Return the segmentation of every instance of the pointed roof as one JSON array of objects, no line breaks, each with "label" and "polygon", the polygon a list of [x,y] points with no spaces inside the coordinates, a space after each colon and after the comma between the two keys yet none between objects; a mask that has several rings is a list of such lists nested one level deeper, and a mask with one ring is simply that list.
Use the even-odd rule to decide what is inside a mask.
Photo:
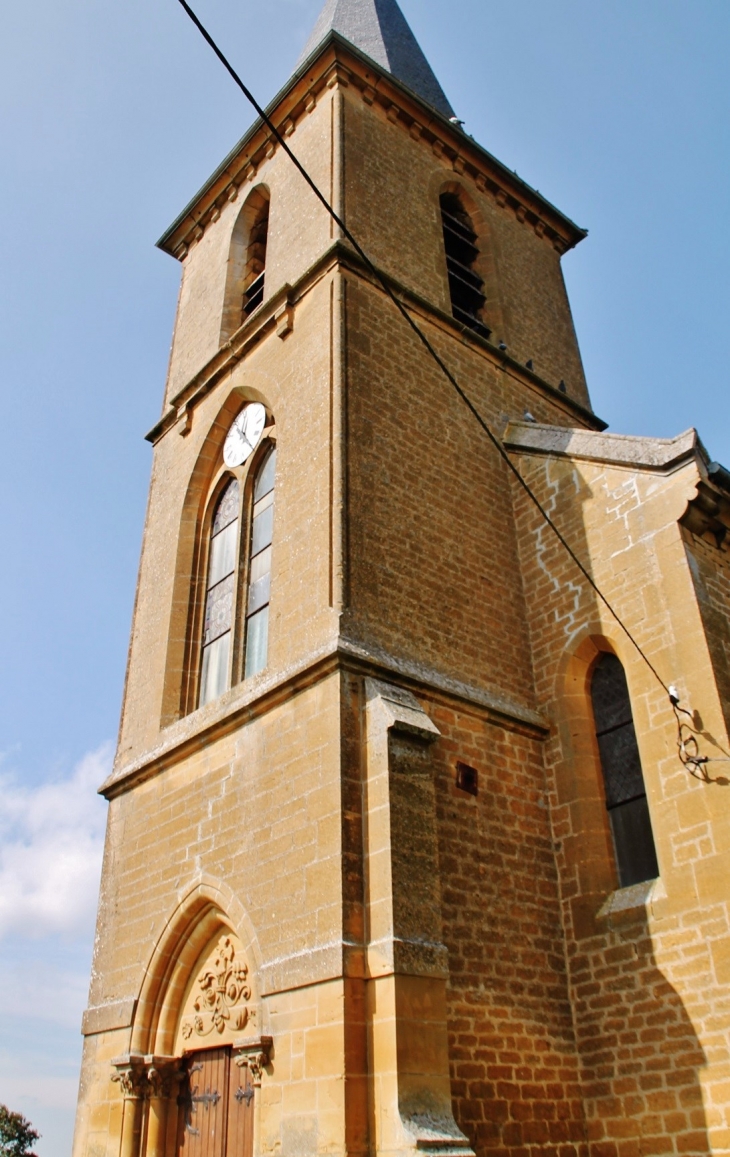
[{"label": "pointed roof", "polygon": [[336,32],[438,111],[448,117],[454,116],[453,110],[396,1],[392,0],[327,0],[297,66],[302,65],[314,52],[331,31]]}]

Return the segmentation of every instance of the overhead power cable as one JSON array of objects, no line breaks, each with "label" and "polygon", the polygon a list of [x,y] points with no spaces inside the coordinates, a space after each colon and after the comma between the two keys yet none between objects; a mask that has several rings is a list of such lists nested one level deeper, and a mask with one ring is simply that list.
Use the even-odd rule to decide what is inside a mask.
[{"label": "overhead power cable", "polygon": [[[325,209],[354,249],[372,276],[379,284],[478,423],[510,471],[572,560],[586,581],[605,606],[675,706],[676,693],[663,679],[632,633],[594,580],[510,457],[501,441],[492,430],[401,300],[396,296],[387,278],[374,264],[289,146],[283,135],[243,81],[186,0],[177,0],[205,40]],[[682,762],[701,766],[710,760],[706,757],[688,757],[688,752]]]}]

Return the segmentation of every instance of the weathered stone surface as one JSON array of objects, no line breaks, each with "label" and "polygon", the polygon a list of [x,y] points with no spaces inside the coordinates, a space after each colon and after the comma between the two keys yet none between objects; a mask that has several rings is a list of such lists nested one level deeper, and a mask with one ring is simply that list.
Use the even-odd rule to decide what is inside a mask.
[{"label": "weathered stone surface", "polygon": [[[693,780],[677,758],[675,717],[663,689],[459,400],[283,155],[258,127],[173,227],[164,244],[184,265],[164,411],[152,434],[154,460],[117,757],[105,789],[110,811],[75,1143],[76,1157],[176,1157],[180,1071],[187,1051],[213,1041],[230,1048],[252,1075],[258,1154],[497,1153],[502,1157],[634,1157],[642,1153],[723,1153],[730,1145],[730,912],[730,816],[721,765],[708,765],[713,784]],[[666,682],[677,683],[706,755],[730,751],[730,596],[727,500],[693,430],[668,441],[596,433],[560,269],[559,251],[580,239],[573,225],[523,189],[389,78],[338,43],[324,48],[274,110],[295,150],[417,319],[492,428],[503,432],[514,463]],[[229,425],[247,400],[265,404],[278,448],[267,669],[197,709],[205,555],[212,505],[226,477],[221,451]],[[627,675],[661,874],[656,883],[619,890],[589,695],[592,666],[605,649],[619,655]],[[493,343],[473,335],[452,319],[438,203],[442,191],[459,191],[475,225]],[[253,191],[271,193],[264,303],[231,333],[237,222]],[[476,796],[456,787],[457,761],[478,771]],[[240,467],[242,493],[251,491],[252,467]]]}]

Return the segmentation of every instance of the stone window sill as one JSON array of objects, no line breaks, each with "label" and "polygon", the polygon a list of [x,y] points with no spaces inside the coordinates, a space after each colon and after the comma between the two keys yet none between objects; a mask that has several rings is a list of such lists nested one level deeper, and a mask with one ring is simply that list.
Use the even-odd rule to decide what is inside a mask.
[{"label": "stone window sill", "polygon": [[597,919],[611,924],[632,922],[648,911],[655,901],[665,897],[666,893],[661,877],[616,890],[609,895],[597,913]]}]

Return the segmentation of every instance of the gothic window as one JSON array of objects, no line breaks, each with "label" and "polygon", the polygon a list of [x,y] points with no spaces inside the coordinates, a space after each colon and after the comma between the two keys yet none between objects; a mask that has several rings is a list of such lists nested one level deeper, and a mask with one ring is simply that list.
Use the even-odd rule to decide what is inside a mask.
[{"label": "gothic window", "polygon": [[199,702],[201,706],[220,696],[229,687],[229,677],[235,580],[237,568],[238,536],[240,516],[240,489],[238,480],[234,478],[228,482],[218,501],[212,521],[207,578],[200,692]]},{"label": "gothic window", "polygon": [[644,781],[625,672],[616,655],[604,653],[594,668],[591,684],[591,694],[596,731],[605,788],[606,805],[608,810],[620,885],[624,887],[658,877],[659,872]]},{"label": "gothic window", "polygon": [[269,198],[264,191],[256,191],[250,199],[250,208],[252,215],[246,258],[243,301],[242,305],[244,319],[253,313],[263,301],[269,218]]},{"label": "gothic window", "polygon": [[270,591],[271,581],[271,559],[274,507],[274,491],[276,460],[276,451],[273,446],[258,469],[254,486],[246,619],[245,676],[249,677],[259,672],[266,666],[267,658]]},{"label": "gothic window", "polygon": [[199,675],[198,706],[202,706],[218,698],[239,680],[259,673],[267,664],[276,452],[273,442],[269,441],[261,447],[261,454],[250,459],[253,476],[245,463],[225,484],[216,502],[210,525]]},{"label": "gothic window", "polygon": [[486,300],[483,290],[484,283],[474,268],[478,257],[477,237],[471,218],[464,208],[457,194],[448,192],[441,195],[440,203],[449,286],[453,316],[459,321],[481,335],[488,338],[491,332],[481,319],[481,312]]}]

